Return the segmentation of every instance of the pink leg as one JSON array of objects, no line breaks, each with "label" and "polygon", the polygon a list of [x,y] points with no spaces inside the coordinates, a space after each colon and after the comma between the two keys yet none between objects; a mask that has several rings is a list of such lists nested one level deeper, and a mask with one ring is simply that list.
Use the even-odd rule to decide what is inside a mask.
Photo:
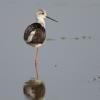
[{"label": "pink leg", "polygon": [[38,64],[39,64],[38,59],[38,49],[40,48],[36,48],[36,52],[35,61],[35,65],[36,75],[36,79],[40,78],[39,77]]}]

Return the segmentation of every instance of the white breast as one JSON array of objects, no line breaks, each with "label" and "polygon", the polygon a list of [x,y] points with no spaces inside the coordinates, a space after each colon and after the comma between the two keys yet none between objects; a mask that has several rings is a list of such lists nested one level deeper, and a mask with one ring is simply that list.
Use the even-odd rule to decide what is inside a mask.
[{"label": "white breast", "polygon": [[40,47],[41,46],[43,45],[41,44],[32,44],[30,45],[36,48]]}]

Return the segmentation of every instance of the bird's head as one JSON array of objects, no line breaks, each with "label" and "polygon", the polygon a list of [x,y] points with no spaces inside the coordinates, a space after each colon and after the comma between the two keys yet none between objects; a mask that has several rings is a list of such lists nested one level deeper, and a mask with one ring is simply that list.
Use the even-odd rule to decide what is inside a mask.
[{"label": "bird's head", "polygon": [[44,10],[42,9],[40,9],[36,12],[37,18],[45,19],[47,15],[47,12]]},{"label": "bird's head", "polygon": [[53,21],[58,22],[58,21],[48,16],[46,15],[48,15],[46,11],[42,9],[39,9],[36,13],[37,19],[39,20],[43,20],[47,18]]}]

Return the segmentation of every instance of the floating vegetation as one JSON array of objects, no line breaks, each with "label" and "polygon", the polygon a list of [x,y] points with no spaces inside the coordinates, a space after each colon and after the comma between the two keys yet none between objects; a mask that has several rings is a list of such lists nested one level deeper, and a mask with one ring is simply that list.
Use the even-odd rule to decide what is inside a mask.
[{"label": "floating vegetation", "polygon": [[72,39],[78,40],[81,38],[78,37],[76,37]]},{"label": "floating vegetation", "polygon": [[100,76],[97,78],[100,79]]},{"label": "floating vegetation", "polygon": [[86,36],[82,36],[82,39],[86,39]]},{"label": "floating vegetation", "polygon": [[96,81],[98,79],[94,78],[93,79],[92,81]]},{"label": "floating vegetation", "polygon": [[57,39],[50,38],[45,39],[48,41],[55,41]]},{"label": "floating vegetation", "polygon": [[68,38],[66,37],[60,37],[61,40],[66,40]]},{"label": "floating vegetation", "polygon": [[62,36],[62,37],[57,38],[59,39],[49,38],[45,39],[48,41],[55,41],[60,39],[61,40],[68,40],[66,39],[73,40],[80,40],[84,39],[84,40],[88,39],[92,39],[92,37],[90,36],[81,36],[77,37],[79,36],[73,37],[69,37]]},{"label": "floating vegetation", "polygon": [[56,63],[54,66],[55,68],[58,67]]},{"label": "floating vegetation", "polygon": [[92,81],[95,81],[100,80],[100,76],[96,76],[98,77],[94,77]]}]

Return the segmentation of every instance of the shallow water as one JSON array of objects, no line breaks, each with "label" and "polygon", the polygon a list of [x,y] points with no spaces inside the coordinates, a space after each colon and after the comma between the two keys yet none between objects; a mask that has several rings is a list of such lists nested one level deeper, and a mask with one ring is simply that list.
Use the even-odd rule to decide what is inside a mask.
[{"label": "shallow water", "polygon": [[47,20],[47,26],[46,24],[47,34],[47,40],[44,44],[40,49],[40,71],[41,79],[45,82],[46,88],[46,100],[84,100],[100,100],[100,79],[98,78],[100,74],[100,38],[99,40],[100,34],[100,1],[96,0],[85,0],[81,1],[77,0],[57,0],[59,1],[53,0],[49,1],[45,0],[40,0],[36,1],[32,0],[20,0],[22,1],[16,0],[0,1],[0,34],[1,32],[0,41],[0,46],[1,44],[0,53],[0,98],[3,100],[25,100],[26,98],[24,97],[22,88],[24,84],[24,82],[34,77],[34,62],[33,64],[35,49],[29,46],[25,43],[23,39],[23,34],[26,26],[35,21],[34,12],[39,8],[43,8],[47,10],[49,15],[55,19],[59,20],[59,23],[55,23],[51,21]]}]

